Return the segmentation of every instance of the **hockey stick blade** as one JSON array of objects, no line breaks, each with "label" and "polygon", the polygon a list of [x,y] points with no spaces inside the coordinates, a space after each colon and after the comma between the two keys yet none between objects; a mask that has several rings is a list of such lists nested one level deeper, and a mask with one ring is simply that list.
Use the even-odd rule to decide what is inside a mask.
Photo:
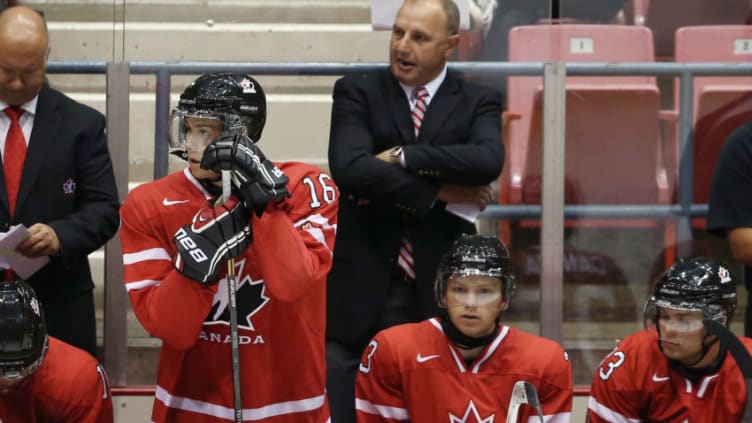
[{"label": "hockey stick blade", "polygon": [[506,423],[517,423],[519,409],[522,404],[527,404],[532,407],[537,411],[541,423],[543,423],[543,418],[542,411],[538,395],[535,386],[528,382],[524,381],[517,381],[514,385],[508,408]]},{"label": "hockey stick blade", "polygon": [[529,405],[535,409],[540,419],[540,423],[544,423],[542,409],[536,388],[535,386],[528,382],[525,382],[525,389]]},{"label": "hockey stick blade", "polygon": [[744,378],[747,392],[746,397],[746,405],[740,423],[752,423],[752,358],[744,345],[735,334],[728,329],[725,325],[713,320],[705,319],[703,323],[707,330],[718,338],[720,342],[727,350],[736,362]]}]

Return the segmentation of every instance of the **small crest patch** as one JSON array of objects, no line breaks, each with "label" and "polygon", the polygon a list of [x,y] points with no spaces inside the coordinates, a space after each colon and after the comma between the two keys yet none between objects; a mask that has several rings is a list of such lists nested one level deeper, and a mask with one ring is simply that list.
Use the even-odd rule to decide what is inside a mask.
[{"label": "small crest patch", "polygon": [[256,93],[256,91],[254,83],[249,80],[250,79],[245,78],[241,81],[240,85],[243,89],[243,93]]},{"label": "small crest patch", "polygon": [[718,275],[721,280],[721,283],[726,283],[731,282],[731,279],[729,271],[724,267],[723,266],[719,266],[719,268]]},{"label": "small crest patch", "polygon": [[64,183],[62,187],[65,195],[71,195],[75,193],[76,188],[76,184],[72,178],[68,178]]}]

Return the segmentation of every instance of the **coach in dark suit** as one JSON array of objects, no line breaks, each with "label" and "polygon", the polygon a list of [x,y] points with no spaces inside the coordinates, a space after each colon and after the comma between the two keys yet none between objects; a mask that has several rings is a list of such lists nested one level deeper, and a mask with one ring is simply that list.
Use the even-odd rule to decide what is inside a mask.
[{"label": "coach in dark suit", "polygon": [[[392,32],[389,68],[342,78],[335,84],[329,150],[329,161],[332,174],[341,191],[333,266],[328,278],[327,335],[328,394],[334,423],[354,423],[354,380],[360,358],[371,337],[379,330],[397,324],[421,320],[436,314],[433,282],[439,259],[460,233],[475,233],[474,224],[446,210],[447,203],[469,203],[482,209],[491,199],[490,183],[501,174],[504,156],[500,125],[501,99],[497,92],[464,82],[461,76],[446,69],[446,60],[458,43],[459,12],[452,0],[406,0],[398,12]],[[403,239],[407,239],[412,248],[402,249]],[[405,272],[399,262],[408,262],[410,269]]]},{"label": "coach in dark suit", "polygon": [[33,287],[44,307],[49,334],[94,354],[96,347],[96,325],[93,296],[93,283],[87,255],[101,246],[115,234],[119,223],[118,212],[119,204],[112,166],[106,143],[104,117],[93,109],[78,103],[46,85],[45,80],[47,56],[49,49],[46,25],[42,17],[32,9],[18,6],[6,9],[0,15],[0,133],[3,165],[2,180],[0,184],[0,230],[5,231],[10,226],[23,224],[29,228],[30,237],[18,246],[17,252],[29,257],[50,256],[50,262],[26,280]]}]

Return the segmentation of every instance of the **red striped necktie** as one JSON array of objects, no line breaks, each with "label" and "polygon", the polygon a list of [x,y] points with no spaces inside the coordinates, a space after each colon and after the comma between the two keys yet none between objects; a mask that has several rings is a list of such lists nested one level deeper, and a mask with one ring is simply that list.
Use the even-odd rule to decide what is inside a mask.
[{"label": "red striped necktie", "polygon": [[[424,115],[427,109],[427,99],[429,95],[427,89],[423,86],[419,86],[414,89],[413,95],[415,100],[415,104],[412,111],[412,118],[414,126],[415,141],[417,142]],[[403,270],[407,279],[414,280],[416,276],[415,272],[412,243],[411,243],[408,235],[404,234],[402,238],[397,262],[398,266]]]},{"label": "red striped necktie", "polygon": [[415,105],[412,111],[412,118],[414,125],[414,130],[416,142],[417,142],[418,136],[425,112],[427,108],[427,99],[429,95],[427,90],[424,86],[420,86],[415,88],[413,95],[416,101]]}]

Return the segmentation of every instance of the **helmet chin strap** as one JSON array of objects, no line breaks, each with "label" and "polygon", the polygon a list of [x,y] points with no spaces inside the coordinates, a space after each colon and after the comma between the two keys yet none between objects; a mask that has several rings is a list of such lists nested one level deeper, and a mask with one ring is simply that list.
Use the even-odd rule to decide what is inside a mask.
[{"label": "helmet chin strap", "polygon": [[[701,378],[717,371],[723,363],[726,351],[722,344],[719,349],[718,354],[708,365],[701,367],[694,367],[704,359],[706,358],[712,346],[719,341],[716,339],[712,342],[706,343],[707,338],[711,336],[710,334],[706,334],[702,344],[702,351],[698,359],[689,364],[682,363],[676,360],[669,359],[670,365],[686,378],[695,383]],[[659,347],[663,350],[662,346],[659,341]]]},{"label": "helmet chin strap", "polygon": [[458,346],[459,348],[468,350],[487,345],[493,341],[499,332],[499,316],[496,320],[496,328],[488,335],[481,337],[474,337],[468,336],[461,332],[452,322],[446,309],[440,309],[439,314],[444,332],[454,344]]},{"label": "helmet chin strap", "polygon": [[[691,363],[687,364],[685,366],[692,367],[699,363],[706,357],[710,350],[710,348],[714,343],[715,342],[707,343],[706,343],[704,339],[701,345],[702,345],[702,352],[697,360]],[[706,340],[709,335],[706,334],[705,337]]]}]

